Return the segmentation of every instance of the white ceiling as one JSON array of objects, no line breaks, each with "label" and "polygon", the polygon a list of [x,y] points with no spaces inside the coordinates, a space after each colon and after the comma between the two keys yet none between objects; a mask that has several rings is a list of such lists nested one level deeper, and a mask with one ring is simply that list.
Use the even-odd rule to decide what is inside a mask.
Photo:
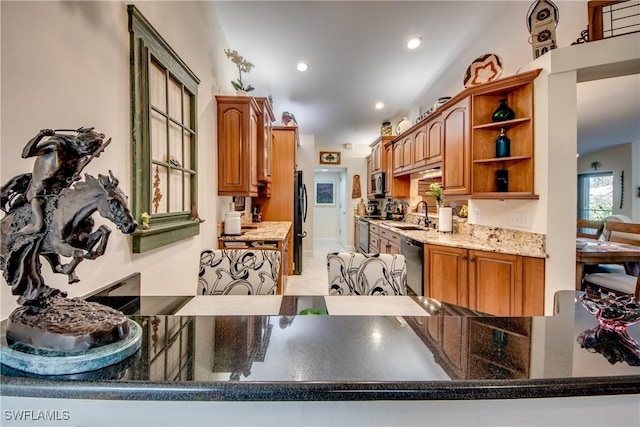
[{"label": "white ceiling", "polygon": [[[277,122],[283,110],[294,113],[302,134],[314,134],[317,145],[338,147],[344,143],[369,144],[379,136],[381,121],[390,120],[394,126],[404,115],[413,120],[442,96],[454,95],[464,89],[463,76],[470,62],[486,53],[497,53],[503,60],[503,77],[514,74],[533,59],[525,19],[532,1],[350,1],[220,1],[215,2],[229,45],[257,66],[242,79],[256,88],[254,96],[272,96]],[[636,75],[579,84],[579,151],[583,154],[606,145],[612,145],[640,139],[640,76]],[[587,1],[554,1],[561,13],[556,38],[559,47],[568,46],[579,37],[587,22]],[[409,37],[417,35],[423,37],[423,44],[412,52],[404,46]],[[296,70],[296,63],[302,60],[311,64],[306,74]],[[372,107],[377,100],[386,103],[382,111]]]}]

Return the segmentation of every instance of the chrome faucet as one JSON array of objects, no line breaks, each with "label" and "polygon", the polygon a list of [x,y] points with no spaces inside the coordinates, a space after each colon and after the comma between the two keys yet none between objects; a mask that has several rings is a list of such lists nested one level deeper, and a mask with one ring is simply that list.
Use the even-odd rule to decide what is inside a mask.
[{"label": "chrome faucet", "polygon": [[430,224],[430,221],[428,215],[428,204],[426,201],[422,200],[418,202],[416,206],[416,212],[419,212],[419,208],[421,204],[424,204],[425,206],[425,211],[424,226],[428,228]]}]

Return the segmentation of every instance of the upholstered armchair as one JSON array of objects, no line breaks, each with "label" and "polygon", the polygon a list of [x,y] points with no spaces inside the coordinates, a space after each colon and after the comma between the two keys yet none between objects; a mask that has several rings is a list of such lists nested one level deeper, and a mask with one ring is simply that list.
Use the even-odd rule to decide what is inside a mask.
[{"label": "upholstered armchair", "polygon": [[407,276],[406,261],[404,255],[390,254],[366,254],[343,252],[339,253],[328,253],[327,262],[329,285],[329,295],[407,295]]},{"label": "upholstered armchair", "polygon": [[197,294],[202,295],[272,295],[276,293],[281,261],[281,255],[279,251],[271,250],[233,249],[225,249],[221,250],[205,250],[201,252]]}]

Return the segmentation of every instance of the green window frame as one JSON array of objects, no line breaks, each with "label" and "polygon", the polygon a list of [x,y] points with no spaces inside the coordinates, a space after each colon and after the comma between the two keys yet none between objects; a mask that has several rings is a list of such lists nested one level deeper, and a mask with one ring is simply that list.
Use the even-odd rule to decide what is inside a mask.
[{"label": "green window frame", "polygon": [[193,217],[192,212],[197,210],[197,94],[200,81],[169,45],[144,17],[134,5],[128,5],[130,41],[132,165],[132,212],[139,221],[143,212],[150,213],[149,228],[136,230],[133,234],[132,252],[140,253],[179,241],[199,234],[200,222]]}]

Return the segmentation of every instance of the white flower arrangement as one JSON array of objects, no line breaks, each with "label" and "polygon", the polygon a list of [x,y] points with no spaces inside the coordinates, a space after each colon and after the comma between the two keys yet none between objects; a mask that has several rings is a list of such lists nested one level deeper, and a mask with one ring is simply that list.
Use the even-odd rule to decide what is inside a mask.
[{"label": "white flower arrangement", "polygon": [[238,69],[239,77],[237,81],[231,81],[234,89],[247,92],[254,90],[254,87],[250,85],[244,86],[242,79],[242,72],[247,73],[254,68],[254,64],[248,61],[235,50],[225,49],[224,51],[227,57],[235,64]]}]

